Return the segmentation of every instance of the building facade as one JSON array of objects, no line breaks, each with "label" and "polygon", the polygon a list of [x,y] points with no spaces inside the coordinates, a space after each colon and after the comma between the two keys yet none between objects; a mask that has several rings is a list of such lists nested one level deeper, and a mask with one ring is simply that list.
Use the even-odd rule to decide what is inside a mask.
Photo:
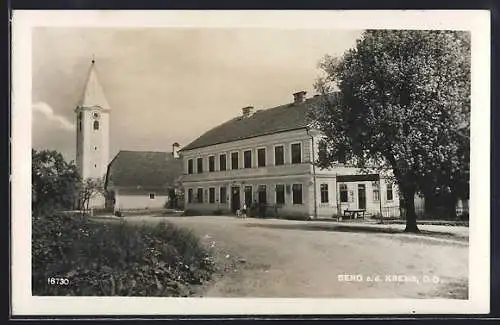
[{"label": "building facade", "polygon": [[334,215],[343,215],[346,210],[362,210],[370,214],[399,214],[399,200],[397,190],[394,185],[377,175],[358,175],[358,169],[341,163],[330,169],[320,169],[313,164],[318,154],[318,142],[323,134],[309,127],[308,113],[321,99],[317,97],[305,99],[305,92],[294,93],[294,101],[289,104],[254,112],[252,107],[243,107],[241,115],[210,130],[182,149],[184,165],[183,185],[185,192],[185,206],[187,211],[210,214],[215,213],[233,213],[244,205],[248,207],[257,206],[263,214],[283,217],[298,218],[330,217]]}]

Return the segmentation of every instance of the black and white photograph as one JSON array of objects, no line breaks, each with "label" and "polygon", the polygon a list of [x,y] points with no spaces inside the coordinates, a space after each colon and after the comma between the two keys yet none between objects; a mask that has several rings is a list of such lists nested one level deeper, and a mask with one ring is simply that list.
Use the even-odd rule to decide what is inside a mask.
[{"label": "black and white photograph", "polygon": [[268,11],[211,12],[19,11],[13,14],[12,102],[13,182],[12,210],[13,310],[28,315],[73,314],[427,314],[488,312],[489,305],[489,97],[489,11],[272,12]]}]

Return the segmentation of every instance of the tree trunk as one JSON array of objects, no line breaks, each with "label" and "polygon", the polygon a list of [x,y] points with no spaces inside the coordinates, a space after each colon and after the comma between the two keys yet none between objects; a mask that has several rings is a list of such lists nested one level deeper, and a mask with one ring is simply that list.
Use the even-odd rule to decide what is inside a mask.
[{"label": "tree trunk", "polygon": [[451,220],[455,220],[457,219],[456,206],[458,200],[457,196],[455,192],[451,192],[449,197],[448,204],[449,219]]},{"label": "tree trunk", "polygon": [[415,194],[415,190],[413,189],[407,189],[407,188],[403,190],[404,206],[404,207],[406,214],[406,225],[405,232],[418,233],[420,232],[417,226],[417,225],[414,200]]}]

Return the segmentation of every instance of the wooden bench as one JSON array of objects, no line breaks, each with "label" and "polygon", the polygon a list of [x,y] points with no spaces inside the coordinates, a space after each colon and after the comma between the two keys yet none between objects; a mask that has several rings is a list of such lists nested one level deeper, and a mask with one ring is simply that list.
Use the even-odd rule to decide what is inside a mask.
[{"label": "wooden bench", "polygon": [[364,220],[365,216],[365,211],[367,210],[361,209],[345,209],[343,215],[344,213],[344,217],[348,216],[350,220],[351,218],[357,219],[360,214],[361,214]]}]

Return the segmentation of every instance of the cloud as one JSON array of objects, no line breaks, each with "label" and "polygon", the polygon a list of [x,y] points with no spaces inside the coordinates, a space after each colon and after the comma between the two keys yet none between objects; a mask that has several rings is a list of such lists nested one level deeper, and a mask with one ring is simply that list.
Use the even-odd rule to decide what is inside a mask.
[{"label": "cloud", "polygon": [[32,107],[33,111],[42,113],[47,119],[51,121],[56,123],[56,125],[63,129],[68,131],[72,131],[75,129],[75,125],[64,117],[56,114],[52,108],[51,106],[44,102],[37,102],[32,105]]},{"label": "cloud", "polygon": [[33,114],[32,127],[32,148],[39,150],[49,149],[52,150],[56,150],[62,153],[66,160],[70,161],[75,159],[75,149],[76,149],[74,125],[66,118],[55,113],[51,106],[44,102],[37,102],[32,105]]}]

